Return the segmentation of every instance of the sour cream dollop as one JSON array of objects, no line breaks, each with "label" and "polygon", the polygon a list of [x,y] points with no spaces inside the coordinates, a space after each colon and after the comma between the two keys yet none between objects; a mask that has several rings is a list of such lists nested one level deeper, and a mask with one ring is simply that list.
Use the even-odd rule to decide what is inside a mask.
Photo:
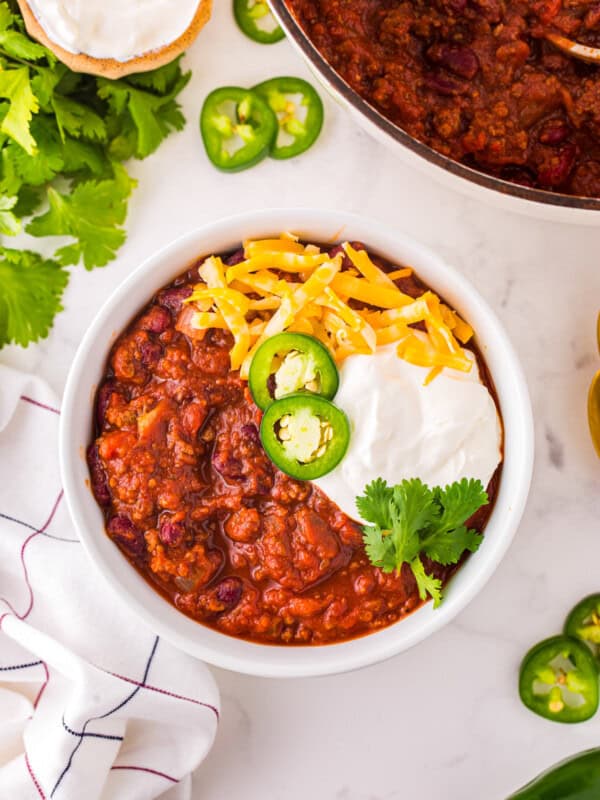
[{"label": "sour cream dollop", "polygon": [[352,432],[350,444],[343,461],[331,473],[313,482],[350,517],[358,518],[355,501],[370,481],[381,476],[391,485],[410,478],[419,478],[430,486],[444,486],[462,478],[479,478],[486,488],[502,458],[502,428],[494,399],[481,380],[475,357],[467,350],[473,364],[469,373],[446,369],[428,384],[424,384],[430,369],[413,365],[398,357],[394,345],[377,349],[374,355],[356,355],[348,357],[340,369],[340,386],[334,401],[349,416]]},{"label": "sour cream dollop", "polygon": [[112,58],[123,62],[160,48],[176,40],[190,25],[198,8],[198,0],[28,0],[31,9],[49,38],[69,52],[85,54],[95,58]]}]

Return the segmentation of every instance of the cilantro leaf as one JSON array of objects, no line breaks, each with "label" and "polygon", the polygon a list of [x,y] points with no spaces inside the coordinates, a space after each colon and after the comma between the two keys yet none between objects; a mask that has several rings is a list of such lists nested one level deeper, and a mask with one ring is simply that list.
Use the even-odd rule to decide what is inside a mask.
[{"label": "cilantro leaf", "polygon": [[57,313],[62,310],[61,298],[68,281],[68,273],[52,260],[47,260],[35,252],[0,248],[0,285],[3,289],[0,293],[0,347],[12,342],[24,346],[31,342],[46,337]]},{"label": "cilantro leaf", "polygon": [[54,56],[44,47],[30,38],[24,31],[24,26],[20,16],[12,11],[4,1],[0,6],[0,56],[11,57],[22,60],[37,61],[46,58],[54,60]]},{"label": "cilantro leaf", "polygon": [[444,565],[457,564],[465,551],[476,552],[484,537],[478,532],[462,525],[457,528],[440,531],[430,541],[426,541],[423,546],[423,553],[432,560]]},{"label": "cilantro leaf", "polygon": [[0,234],[9,235],[14,235],[18,234],[21,228],[20,222],[14,214],[14,209],[18,201],[17,197],[0,196]]},{"label": "cilantro leaf", "polygon": [[114,165],[115,178],[101,181],[89,181],[79,184],[71,194],[63,194],[53,188],[48,189],[49,210],[44,214],[34,218],[27,226],[26,231],[33,236],[73,236],[77,241],[73,244],[59,249],[54,256],[64,265],[75,264],[82,258],[87,269],[105,265],[115,257],[116,252],[125,240],[125,232],[122,227],[127,213],[127,200],[135,184],[120,165]]},{"label": "cilantro leaf", "polygon": [[442,597],[442,582],[426,572],[421,555],[444,566],[458,563],[465,551],[476,552],[483,538],[479,532],[467,528],[464,523],[482,506],[489,501],[480,481],[463,479],[442,489],[438,487],[430,488],[419,479],[405,480],[391,488],[380,477],[367,485],[363,495],[357,498],[356,503],[359,515],[372,525],[363,526],[363,537],[366,553],[372,564],[386,572],[400,572],[404,563],[409,565],[415,577],[421,599],[425,599],[429,594],[434,600],[434,607],[440,604]]},{"label": "cilantro leaf", "polygon": [[395,553],[392,541],[388,534],[386,536],[379,526],[365,526],[363,529],[363,538],[367,554],[372,564],[379,567],[385,572],[392,572],[396,567],[396,562]]},{"label": "cilantro leaf", "polygon": [[42,109],[46,112],[50,113],[52,96],[66,69],[63,65],[59,65],[53,68],[37,66],[35,75],[31,78],[31,87],[39,102]]},{"label": "cilantro leaf", "polygon": [[4,2],[0,4],[0,31],[5,31],[16,21],[16,17],[11,11],[7,4]]},{"label": "cilantro leaf", "polygon": [[88,139],[98,141],[105,141],[107,136],[106,124],[96,112],[81,103],[59,94],[54,94],[51,100],[52,107],[56,116],[56,122],[62,139],[65,140],[65,132],[77,138],[83,136]]},{"label": "cilantro leaf", "polygon": [[17,202],[12,212],[18,217],[20,222],[21,218],[32,215],[39,207],[45,195],[45,191],[39,187],[25,185],[20,187],[17,197]]},{"label": "cilantro leaf", "polygon": [[442,581],[426,573],[421,559],[417,557],[412,561],[410,565],[416,581],[421,600],[426,600],[428,595],[434,600],[434,609],[439,606],[442,600]]},{"label": "cilantro leaf", "polygon": [[30,154],[14,141],[7,144],[3,151],[3,156],[10,164],[12,172],[19,177],[23,182],[33,186],[39,186],[47,183],[54,179],[62,170],[64,166],[62,146],[56,125],[50,120],[40,115],[33,120],[30,130],[35,137],[38,151],[34,154]]},{"label": "cilantro leaf", "polygon": [[30,122],[34,113],[39,109],[39,103],[32,90],[30,82],[29,71],[28,67],[20,67],[15,69],[0,70],[0,97],[8,99],[9,103],[9,108],[0,125],[0,130],[15,140],[30,155],[35,152],[36,144],[30,132]]},{"label": "cilantro leaf", "polygon": [[389,502],[393,495],[393,490],[389,488],[386,481],[381,478],[377,478],[365,487],[364,494],[356,498],[356,506],[360,517],[364,520],[375,524],[383,528],[387,528],[391,525],[391,521],[389,517]]},{"label": "cilantro leaf", "polygon": [[442,513],[437,524],[438,530],[445,530],[459,527],[471,517],[479,508],[488,503],[488,496],[480,480],[463,478],[462,480],[454,483],[442,489],[438,487],[436,490],[438,503],[442,506]]},{"label": "cilantro leaf", "polygon": [[11,21],[14,17],[8,13],[2,8],[0,8],[0,51],[4,51],[4,54],[20,59],[35,61],[46,58],[52,59],[53,55],[43,46],[33,41],[27,36],[17,30],[9,30],[8,27]]},{"label": "cilantro leaf", "polygon": [[124,130],[126,141],[133,147],[132,154],[143,159],[155,151],[171,130],[181,130],[185,121],[174,99],[189,81],[190,73],[180,74],[175,84],[166,95],[159,95],[136,87],[125,79],[114,81],[98,79],[98,95],[107,101],[113,116],[113,124],[118,123],[120,133],[114,137],[117,141],[117,147],[122,149],[123,145],[122,139]]},{"label": "cilantro leaf", "polygon": [[180,64],[183,56],[181,56],[160,68],[145,72],[132,74],[128,76],[127,81],[131,84],[146,89],[151,90],[160,95],[164,95],[172,90],[179,80],[181,75],[181,69]]},{"label": "cilantro leaf", "polygon": [[63,168],[64,174],[88,177],[111,177],[111,164],[102,147],[93,143],[79,140],[66,136],[63,145],[62,154],[64,161]]},{"label": "cilantro leaf", "polygon": [[413,524],[410,515],[410,510],[398,505],[394,499],[389,503],[390,517],[392,522],[389,537],[393,543],[396,569],[400,570],[402,563],[412,561],[418,553],[420,548],[419,528]]},{"label": "cilantro leaf", "polygon": [[435,518],[437,511],[435,503],[435,493],[419,479],[403,480],[399,485],[394,486],[392,503],[397,512],[397,525],[402,527],[404,531],[404,537],[415,535],[429,525]]}]

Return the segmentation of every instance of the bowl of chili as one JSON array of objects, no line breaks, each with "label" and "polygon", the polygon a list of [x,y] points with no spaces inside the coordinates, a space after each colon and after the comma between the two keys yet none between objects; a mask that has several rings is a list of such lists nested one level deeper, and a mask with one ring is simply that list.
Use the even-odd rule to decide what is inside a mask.
[{"label": "bowl of chili", "polygon": [[[478,594],[502,559],[518,527],[528,493],[533,461],[533,424],[526,383],[512,346],[492,312],[469,283],[428,249],[403,234],[372,221],[340,212],[304,209],[256,211],[216,222],[178,239],[141,265],[110,297],[86,332],[71,368],[64,396],[59,448],[66,501],[80,537],[92,561],[111,589],[157,632],[186,651],[222,668],[269,677],[293,677],[332,674],[362,667],[390,657],[414,645],[444,626]],[[244,240],[275,236],[290,229],[309,242],[334,242],[342,237],[367,243],[372,252],[397,264],[411,264],[426,283],[440,293],[475,328],[477,344],[491,373],[504,427],[504,465],[480,551],[466,561],[448,583],[446,596],[439,609],[425,603],[393,625],[321,646],[297,644],[287,646],[244,639],[197,622],[177,608],[133,566],[136,545],[132,530],[120,516],[112,517],[106,534],[104,513],[89,488],[95,481],[95,460],[86,460],[86,449],[92,437],[95,414],[106,412],[106,403],[113,403],[112,414],[128,413],[97,390],[106,384],[106,360],[121,340],[121,331],[137,325],[135,347],[140,360],[153,358],[152,334],[158,331],[180,285],[173,281],[201,257],[235,251]],[[298,402],[325,413],[332,428],[347,433],[343,416],[327,397],[301,395]],[[256,448],[256,430],[244,419],[236,419],[245,407],[240,401],[229,421],[232,436],[244,437],[249,448]],[[220,607],[236,599],[240,588],[234,576],[218,583],[213,601]],[[181,425],[196,425],[198,408],[181,392],[178,411],[182,412]],[[295,395],[289,395],[267,406],[268,420],[289,413]],[[163,485],[170,495],[183,491],[177,479],[186,473],[184,449],[177,452],[184,472],[165,476],[172,479]],[[315,353],[329,396],[335,393],[326,358]],[[163,405],[157,409],[141,409],[144,427],[157,426]],[[132,450],[127,436],[118,431],[106,446],[112,449]],[[263,352],[251,388],[261,400],[262,384],[261,363],[272,356]],[[175,515],[159,536],[178,537],[180,533]],[[228,453],[218,454],[218,470],[236,466]],[[220,369],[221,354],[215,339],[210,368]],[[216,375],[209,391],[220,394],[227,381]],[[126,492],[143,495],[145,486],[128,482]],[[251,480],[261,483],[261,463],[258,459]],[[135,464],[136,481],[143,480],[144,461]],[[164,305],[146,306],[154,292]],[[331,458],[342,458],[346,439]],[[304,511],[299,504],[295,512],[302,526]],[[175,353],[169,367],[180,374]],[[112,539],[120,536],[121,551]],[[127,373],[135,384],[138,375]],[[173,499],[164,501],[173,508]]]},{"label": "bowl of chili", "polygon": [[457,190],[506,209],[553,220],[595,225],[600,204],[600,151],[597,65],[589,65],[558,50],[552,42],[557,30],[579,38],[585,44],[595,44],[598,23],[576,6],[563,8],[561,3],[533,3],[502,4],[488,0],[441,0],[433,4],[379,4],[371,0],[270,0],[271,8],[285,34],[329,92],[347,109],[360,125],[409,164]]}]

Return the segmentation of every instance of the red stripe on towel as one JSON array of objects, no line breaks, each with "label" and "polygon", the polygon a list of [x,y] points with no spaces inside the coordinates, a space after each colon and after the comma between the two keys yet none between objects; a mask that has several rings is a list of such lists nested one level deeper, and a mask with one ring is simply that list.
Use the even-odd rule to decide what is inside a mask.
[{"label": "red stripe on towel", "polygon": [[146,772],[166,779],[174,783],[178,783],[180,779],[177,779],[167,774],[151,768],[137,766],[123,765],[114,765],[110,768],[113,770],[130,770]]}]

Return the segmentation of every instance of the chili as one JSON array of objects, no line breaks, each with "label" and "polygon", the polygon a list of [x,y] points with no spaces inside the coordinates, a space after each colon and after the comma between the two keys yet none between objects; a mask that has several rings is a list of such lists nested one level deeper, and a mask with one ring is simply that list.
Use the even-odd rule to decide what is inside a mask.
[{"label": "chili", "polygon": [[597,800],[600,796],[600,748],[582,752],[565,760],[546,771],[531,782],[510,796],[507,800]]},{"label": "chili", "polygon": [[597,658],[600,656],[600,594],[595,594],[585,598],[574,607],[567,618],[564,630],[565,634],[577,639],[586,644]]},{"label": "chili", "polygon": [[285,34],[281,27],[277,24],[265,0],[234,0],[233,4],[234,16],[239,27],[246,36],[256,42],[263,44],[275,44],[285,38]]},{"label": "chili", "polygon": [[203,104],[200,120],[201,133],[207,154],[210,160],[218,169],[229,172],[241,171],[255,165],[269,155],[278,132],[278,120],[268,104],[252,91],[237,87],[223,87],[215,90],[208,95]]},{"label": "chili", "polygon": [[599,703],[599,690],[598,669],[595,659],[587,647],[577,640],[566,636],[555,636],[539,643],[527,653],[521,665],[519,681],[519,691],[521,699],[526,706],[535,713],[547,719],[564,723],[574,723],[586,720],[595,714]]},{"label": "chili", "polygon": [[322,129],[324,114],[323,104],[316,90],[307,82],[299,78],[289,77],[278,77],[261,83],[254,87],[254,91],[265,100],[277,116],[279,125],[279,134],[271,153],[271,157],[277,159],[287,159],[300,155],[311,147],[318,137]]},{"label": "chili", "polygon": [[261,440],[266,453],[276,466],[291,477],[301,480],[313,480],[330,472],[342,459],[347,450],[350,439],[350,425],[344,412],[319,395],[298,393],[289,395],[270,404],[263,417],[260,430]]},{"label": "chili", "polygon": [[258,407],[264,410],[276,399],[301,390],[311,391],[330,400],[335,396],[339,385],[339,374],[333,358],[325,346],[317,339],[306,334],[285,332],[267,339],[258,349],[251,363],[249,374],[249,387],[254,400]]}]

